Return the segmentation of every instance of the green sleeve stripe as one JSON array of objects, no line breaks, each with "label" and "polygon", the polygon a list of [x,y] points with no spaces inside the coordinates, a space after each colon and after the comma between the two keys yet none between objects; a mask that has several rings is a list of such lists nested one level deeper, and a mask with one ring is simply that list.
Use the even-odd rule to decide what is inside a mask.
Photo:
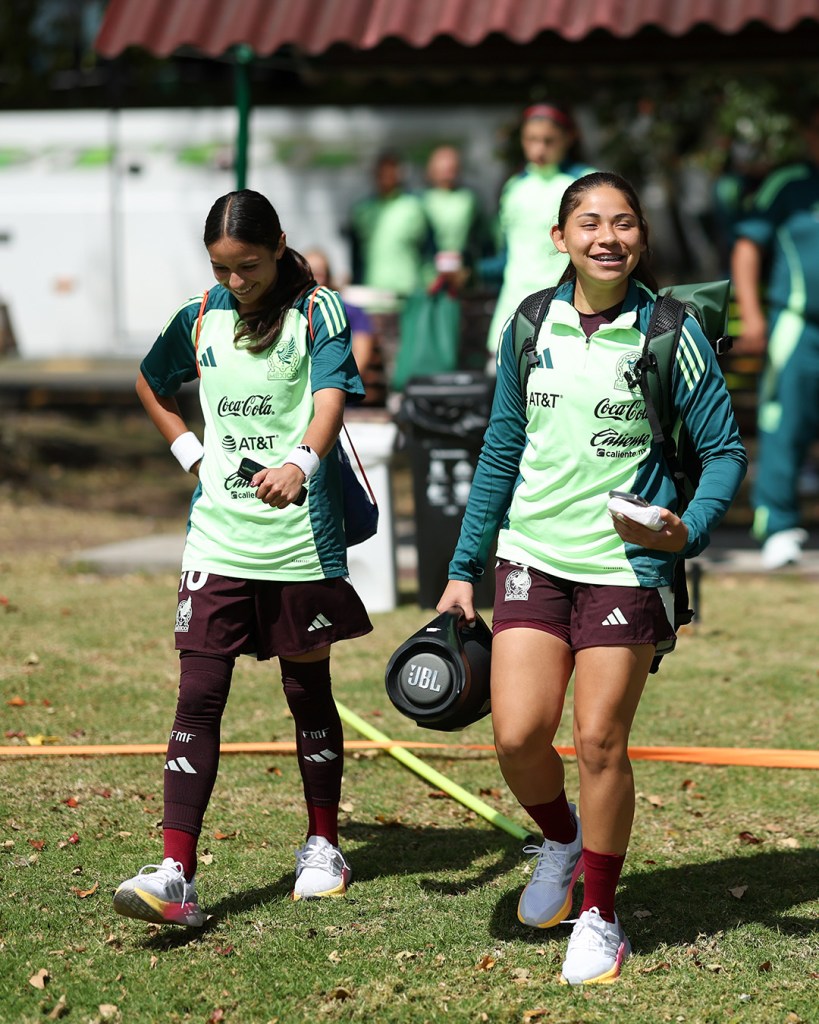
[{"label": "green sleeve stripe", "polygon": [[689,332],[683,327],[677,351],[677,362],[684,379],[690,391],[702,376],[705,369],[705,364],[701,354]]},{"label": "green sleeve stripe", "polygon": [[754,201],[754,207],[759,210],[768,209],[785,186],[795,181],[802,180],[808,177],[809,171],[807,166],[802,164],[784,168],[772,174],[759,190]]},{"label": "green sleeve stripe", "polygon": [[329,333],[333,336],[340,334],[343,329],[346,318],[346,314],[340,299],[335,292],[323,288],[317,293],[316,301],[326,321],[331,329]]}]

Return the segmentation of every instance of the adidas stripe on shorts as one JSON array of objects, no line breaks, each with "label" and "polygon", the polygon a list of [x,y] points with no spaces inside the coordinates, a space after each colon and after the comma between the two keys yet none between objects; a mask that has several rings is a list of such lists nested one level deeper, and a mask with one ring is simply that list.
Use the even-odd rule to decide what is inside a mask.
[{"label": "adidas stripe on shorts", "polygon": [[670,599],[670,588],[632,587],[582,583],[553,576],[536,569],[500,559],[497,564],[493,627],[493,633],[516,627],[540,629],[560,638],[574,650],[592,647],[656,644],[673,639],[675,633],[667,615],[665,601]]}]

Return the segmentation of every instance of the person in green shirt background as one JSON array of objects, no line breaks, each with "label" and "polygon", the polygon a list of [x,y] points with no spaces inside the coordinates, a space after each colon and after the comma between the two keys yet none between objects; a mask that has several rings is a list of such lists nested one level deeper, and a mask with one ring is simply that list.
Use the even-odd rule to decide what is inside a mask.
[{"label": "person in green shirt background", "polygon": [[352,282],[394,293],[402,299],[423,286],[423,269],[425,261],[432,254],[432,232],[420,197],[406,190],[403,184],[401,163],[397,153],[386,151],[377,158],[374,175],[376,193],[353,204],[348,231],[351,243]]},{"label": "person in green shirt background", "polygon": [[425,212],[431,226],[435,252],[435,273],[454,273],[465,267],[473,266],[477,260],[486,255],[489,241],[487,222],[477,193],[461,183],[461,159],[458,150],[452,145],[444,144],[436,147],[429,156],[426,167],[427,186],[421,197]]},{"label": "person in green shirt background", "polygon": [[[577,160],[579,134],[574,119],[567,109],[555,103],[544,101],[524,110],[520,138],[526,168],[506,181],[501,193],[497,220],[499,255],[490,260],[481,260],[478,269],[481,277],[488,281],[502,277],[502,285],[488,334],[487,347],[491,354],[497,350],[504,324],[527,295],[544,288],[556,285],[567,265],[567,257],[555,248],[550,235],[563,194],[570,183],[592,170]],[[494,373],[494,358],[489,362]]]}]

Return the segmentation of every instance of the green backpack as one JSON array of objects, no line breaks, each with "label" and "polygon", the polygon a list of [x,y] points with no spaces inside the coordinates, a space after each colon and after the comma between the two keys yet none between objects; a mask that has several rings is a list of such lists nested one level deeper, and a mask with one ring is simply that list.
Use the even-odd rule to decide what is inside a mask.
[{"label": "green backpack", "polygon": [[[650,319],[642,352],[626,380],[630,386],[638,385],[643,395],[653,444],[659,445],[673,478],[678,497],[677,515],[682,513],[692,498],[701,474],[701,463],[683,423],[674,417],[671,385],[673,368],[685,316],[690,315],[697,321],[718,356],[731,349],[732,339],[726,334],[731,282],[724,280],[668,287],[660,291]],[[537,341],[544,318],[557,289],[549,288],[528,296],[518,307],[513,320],[513,340],[524,402],[526,402],[528,375],[537,363]],[[691,622],[696,613],[690,606],[684,558],[676,559],[673,582],[675,630]],[[663,655],[672,651],[676,643],[658,645],[651,671],[656,672]]]}]

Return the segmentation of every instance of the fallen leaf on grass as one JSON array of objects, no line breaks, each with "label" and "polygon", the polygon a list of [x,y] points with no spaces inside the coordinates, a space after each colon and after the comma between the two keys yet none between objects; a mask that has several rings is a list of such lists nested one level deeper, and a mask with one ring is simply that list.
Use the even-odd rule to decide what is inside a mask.
[{"label": "fallen leaf on grass", "polygon": [[338,986],[328,991],[328,997],[335,1000],[344,1001],[353,998],[353,992],[347,988],[342,986]]},{"label": "fallen leaf on grass", "polygon": [[489,971],[496,965],[496,959],[487,954],[483,956],[476,966],[476,970]]},{"label": "fallen leaf on grass", "polygon": [[30,652],[23,661],[23,665],[38,665],[40,662],[40,657],[34,652]]},{"label": "fallen leaf on grass", "polygon": [[197,858],[200,862],[206,865],[210,865],[213,861],[214,857],[212,853],[206,852]]},{"label": "fallen leaf on grass", "polygon": [[799,1015],[792,1011],[787,1014],[785,1020],[786,1024],[804,1024],[803,1019]]},{"label": "fallen leaf on grass", "polygon": [[748,888],[747,884],[729,888],[729,892],[734,898],[738,899],[742,899]]},{"label": "fallen leaf on grass", "polygon": [[216,830],[213,835],[216,840],[223,840],[235,838],[238,834],[238,831],[235,831],[227,833],[221,832],[220,830]]},{"label": "fallen leaf on grass", "polygon": [[51,976],[48,970],[44,968],[41,968],[33,975],[28,980],[30,985],[37,989],[41,990],[45,989],[46,985],[50,980]]},{"label": "fallen leaf on grass", "polygon": [[72,887],[71,891],[80,899],[84,899],[96,893],[99,887],[99,883],[97,880],[90,889],[83,890]]},{"label": "fallen leaf on grass", "polygon": [[395,960],[398,962],[404,962],[408,960],[414,959],[419,955],[415,952],[408,950],[404,950],[395,955]]},{"label": "fallen leaf on grass", "polygon": [[62,741],[60,736],[38,734],[33,736],[27,736],[26,741],[29,745],[36,746],[40,746],[50,744],[58,744]]},{"label": "fallen leaf on grass", "polygon": [[327,958],[331,963],[335,964],[339,964],[341,961],[341,956],[337,950],[333,950],[328,954]]},{"label": "fallen leaf on grass", "polygon": [[800,842],[796,839],[792,837],[787,837],[781,841],[780,846],[791,849],[799,849],[801,846]]},{"label": "fallen leaf on grass", "polygon": [[640,919],[648,918],[653,916],[651,910],[641,909],[633,912],[633,917]]},{"label": "fallen leaf on grass", "polygon": [[225,957],[233,955],[235,953],[235,949],[233,945],[227,945],[225,946],[215,946],[214,949],[217,955]]},{"label": "fallen leaf on grass", "polygon": [[447,795],[444,791],[440,790],[435,790],[428,792],[428,798],[433,799],[447,799]]},{"label": "fallen leaf on grass", "polygon": [[339,804],[339,810],[346,813],[352,813],[354,810],[354,806],[352,802],[347,801]]},{"label": "fallen leaf on grass", "polygon": [[510,973],[514,982],[519,983],[525,982],[531,979],[532,975],[530,970],[526,968],[522,968],[518,967],[513,969]]},{"label": "fallen leaf on grass", "polygon": [[102,1021],[107,1021],[112,1020],[118,1017],[119,1013],[118,1005],[113,1004],[100,1004],[98,1007],[98,1012]]},{"label": "fallen leaf on grass", "polygon": [[18,695],[15,695],[6,702],[8,706],[19,707],[26,706],[26,702],[23,698]]},{"label": "fallen leaf on grass", "polygon": [[207,1019],[207,1024],[218,1024],[225,1019],[225,1011],[221,1008],[215,1008]]},{"label": "fallen leaf on grass", "polygon": [[758,965],[757,969],[759,973],[769,973],[772,969],[772,963],[768,960]]},{"label": "fallen leaf on grass", "polygon": [[37,851],[41,851],[45,848],[46,844],[46,840],[33,840],[28,840],[29,844]]},{"label": "fallen leaf on grass", "polygon": [[151,955],[149,963],[149,969],[154,969],[158,962],[158,957],[155,955]]},{"label": "fallen leaf on grass", "polygon": [[26,733],[20,730],[5,730],[5,738],[10,739],[26,739]]},{"label": "fallen leaf on grass", "polygon": [[640,969],[639,973],[647,975],[661,971],[670,970],[671,966],[669,962],[665,961],[661,961],[653,965]]},{"label": "fallen leaf on grass", "polygon": [[80,838],[77,832],[75,832],[66,840],[58,842],[58,846],[61,850],[70,844],[75,845],[80,842]]},{"label": "fallen leaf on grass", "polygon": [[79,806],[79,802],[77,798],[72,796],[62,801],[65,805],[71,808],[75,808]]},{"label": "fallen leaf on grass", "polygon": [[272,774],[278,777],[282,777],[282,771],[279,767],[275,766],[271,766],[266,769],[267,773]]},{"label": "fallen leaf on grass", "polygon": [[738,838],[741,843],[748,845],[755,845],[760,844],[764,841],[750,832],[744,831],[738,834]]},{"label": "fallen leaf on grass", "polygon": [[524,1011],[522,1018],[523,1024],[530,1024],[542,1020],[548,1016],[550,1011],[544,1008],[537,1008],[530,1010]]},{"label": "fallen leaf on grass", "polygon": [[488,788],[481,788],[479,791],[479,795],[483,796],[487,796],[491,797],[495,799],[500,799],[502,795],[501,790],[495,787]]},{"label": "fallen leaf on grass", "polygon": [[46,1019],[53,1020],[57,1020],[66,1015],[69,1011],[66,1000],[66,996],[63,994],[52,1009],[47,1015]]}]

